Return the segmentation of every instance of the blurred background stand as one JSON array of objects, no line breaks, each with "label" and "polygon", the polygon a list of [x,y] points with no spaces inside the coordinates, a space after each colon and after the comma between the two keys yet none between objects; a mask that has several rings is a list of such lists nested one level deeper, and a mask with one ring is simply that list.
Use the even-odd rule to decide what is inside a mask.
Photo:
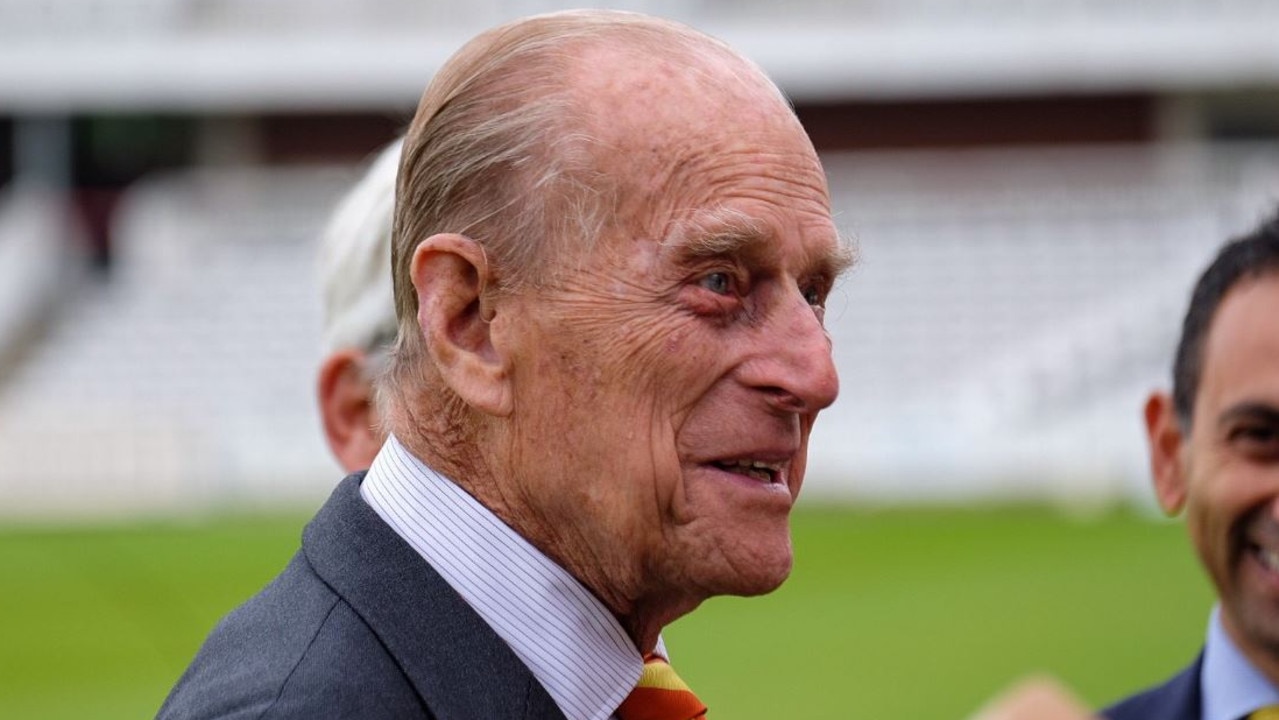
[{"label": "blurred background stand", "polygon": [[[1133,517],[1150,509],[1139,403],[1147,389],[1167,383],[1172,345],[1193,277],[1222,239],[1251,226],[1279,197],[1279,2],[1249,0],[633,0],[608,5],[673,17],[724,38],[763,66],[791,97],[828,170],[837,223],[857,244],[861,261],[831,298],[828,315],[843,392],[813,434],[808,481],[794,524],[797,570],[781,591],[753,600],[718,599],[669,629],[684,674],[725,717],[959,717],[1034,667],[1062,678],[1094,707],[1173,672],[1202,642],[1202,620],[1213,597],[1178,527]],[[134,718],[152,713],[212,623],[277,572],[296,548],[300,526],[339,478],[315,417],[313,384],[321,347],[315,241],[327,214],[375,151],[402,131],[433,71],[470,35],[507,19],[568,4],[531,0],[0,0],[0,579],[0,716]]]},{"label": "blurred background stand", "polygon": [[[722,37],[762,64],[788,93],[827,165],[838,223],[858,243],[862,262],[834,298],[829,316],[844,392],[815,432],[806,502],[919,503],[1045,501],[1088,510],[1123,502],[1149,507],[1138,403],[1149,388],[1166,383],[1175,329],[1195,270],[1227,235],[1250,226],[1279,196],[1279,6],[1266,0],[978,0],[795,0],[635,0],[610,6],[671,16]],[[338,476],[319,438],[311,391],[319,351],[318,292],[312,273],[316,233],[333,203],[372,153],[402,130],[432,72],[467,36],[511,17],[567,6],[538,0],[484,0],[463,3],[396,0],[0,0],[0,517],[26,519],[188,514],[229,507],[313,505]]]}]

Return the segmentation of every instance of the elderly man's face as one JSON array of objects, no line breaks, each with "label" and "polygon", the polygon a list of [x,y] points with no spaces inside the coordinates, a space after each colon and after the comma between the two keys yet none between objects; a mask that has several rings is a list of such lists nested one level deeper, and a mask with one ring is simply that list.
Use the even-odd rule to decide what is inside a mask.
[{"label": "elderly man's face", "polygon": [[1183,493],[1188,529],[1203,562],[1218,589],[1227,628],[1242,646],[1279,658],[1279,277],[1272,275],[1256,280],[1245,280],[1229,291],[1216,313],[1204,347],[1202,372],[1191,432],[1180,452],[1178,479]]},{"label": "elderly man's face", "polygon": [[540,508],[558,553],[598,591],[615,608],[672,592],[752,594],[771,590],[784,580],[792,564],[788,516],[804,475],[806,444],[817,412],[833,402],[839,389],[822,307],[845,258],[831,218],[824,176],[805,134],[779,100],[761,88],[739,85],[722,91],[648,70],[597,87],[602,171],[622,180],[617,221],[549,287],[523,296],[516,353],[511,472],[529,495],[521,504]]}]

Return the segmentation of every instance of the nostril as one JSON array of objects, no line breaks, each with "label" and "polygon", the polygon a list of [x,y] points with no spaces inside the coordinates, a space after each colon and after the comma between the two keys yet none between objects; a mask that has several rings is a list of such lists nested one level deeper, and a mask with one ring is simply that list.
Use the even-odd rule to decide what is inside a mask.
[{"label": "nostril", "polygon": [[789,413],[805,413],[808,409],[808,404],[799,396],[781,387],[772,386],[760,389],[769,396],[770,403],[779,410]]}]

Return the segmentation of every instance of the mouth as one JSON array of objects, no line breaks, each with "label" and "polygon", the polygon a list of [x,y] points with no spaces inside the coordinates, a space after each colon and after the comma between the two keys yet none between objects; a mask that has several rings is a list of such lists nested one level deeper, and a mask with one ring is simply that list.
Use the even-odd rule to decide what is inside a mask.
[{"label": "mouth", "polygon": [[710,461],[709,465],[722,471],[750,478],[764,484],[781,484],[784,479],[784,473],[789,461],[774,461],[758,459],[745,458],[739,459]]},{"label": "mouth", "polygon": [[1279,586],[1279,523],[1264,507],[1249,516],[1246,522],[1239,527],[1236,537],[1243,555],[1252,558],[1255,562],[1270,578],[1270,582]]},{"label": "mouth", "polygon": [[1279,549],[1266,547],[1254,542],[1250,542],[1247,546],[1247,552],[1264,568],[1272,573],[1279,575]]}]

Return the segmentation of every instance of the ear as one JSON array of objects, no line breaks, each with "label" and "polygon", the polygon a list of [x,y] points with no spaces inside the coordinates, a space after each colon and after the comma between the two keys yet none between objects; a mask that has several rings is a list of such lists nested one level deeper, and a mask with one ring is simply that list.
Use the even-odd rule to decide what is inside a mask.
[{"label": "ear", "polygon": [[418,322],[428,352],[445,382],[466,404],[488,414],[504,417],[511,412],[512,397],[506,360],[498,350],[492,334],[495,311],[484,291],[493,279],[483,248],[474,240],[458,234],[436,234],[419,243],[411,259],[410,274],[418,299]]},{"label": "ear", "polygon": [[1186,440],[1176,414],[1172,397],[1168,393],[1158,392],[1152,394],[1145,403],[1144,416],[1148,439],[1151,469],[1156,497],[1162,509],[1170,516],[1179,513],[1185,505],[1187,495],[1186,475],[1182,459],[1182,449]]},{"label": "ear", "polygon": [[368,468],[380,448],[382,439],[378,426],[371,379],[367,377],[364,353],[358,350],[348,349],[333,353],[321,364],[317,386],[318,403],[325,436],[332,452],[347,472]]}]

